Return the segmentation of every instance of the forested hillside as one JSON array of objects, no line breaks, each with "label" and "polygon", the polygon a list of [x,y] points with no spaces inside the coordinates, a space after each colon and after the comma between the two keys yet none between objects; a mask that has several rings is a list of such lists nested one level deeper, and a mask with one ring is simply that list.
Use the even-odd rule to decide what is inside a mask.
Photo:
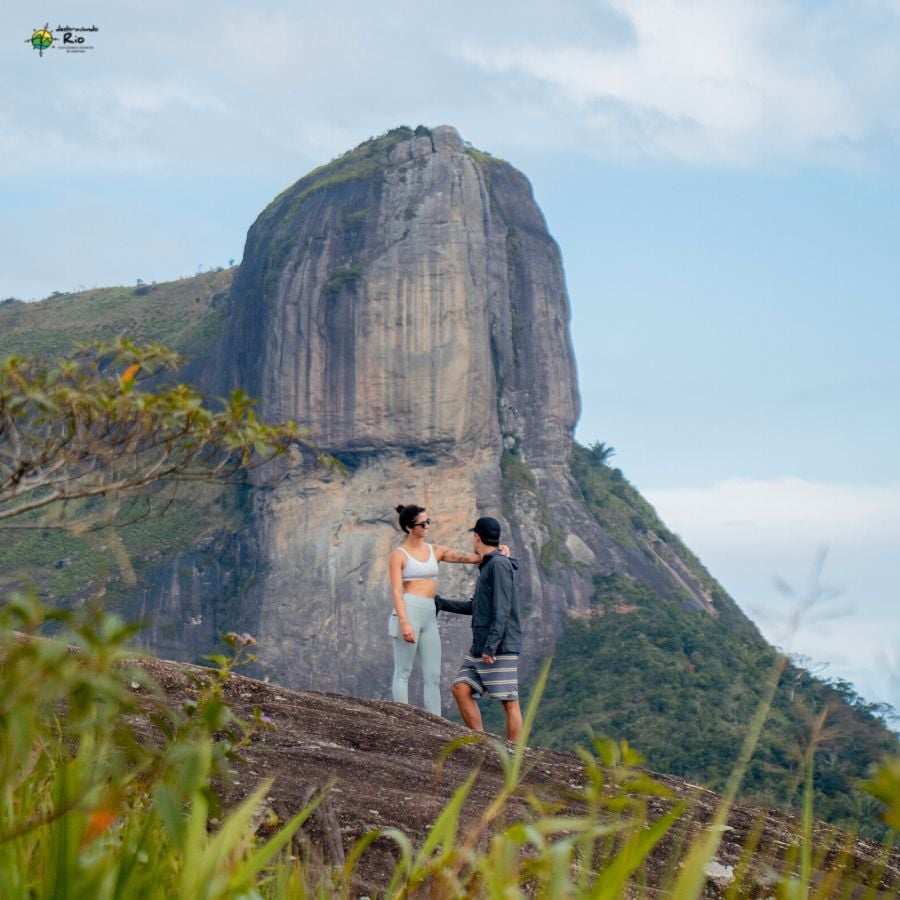
[{"label": "forested hillside", "polygon": [[[592,617],[570,621],[555,650],[553,668],[535,729],[536,739],[545,746],[568,750],[594,733],[626,739],[646,756],[648,767],[721,791],[737,759],[745,732],[776,666],[776,650],[728,603],[718,603],[715,617],[698,611],[685,599],[683,605],[663,600],[645,586],[615,574],[596,576]],[[741,791],[744,800],[785,808],[799,808],[806,752],[815,744],[814,782],[816,814],[849,827],[861,821],[863,834],[880,834],[872,813],[873,799],[855,787],[874,761],[897,749],[897,740],[881,717],[888,711],[857,696],[846,682],[827,683],[792,664],[781,675],[773,706]],[[575,445],[571,469],[593,514],[609,528],[633,529],[632,539],[680,543],[618,469],[608,466],[603,453]],[[709,578],[715,596],[724,597],[722,589]]]}]

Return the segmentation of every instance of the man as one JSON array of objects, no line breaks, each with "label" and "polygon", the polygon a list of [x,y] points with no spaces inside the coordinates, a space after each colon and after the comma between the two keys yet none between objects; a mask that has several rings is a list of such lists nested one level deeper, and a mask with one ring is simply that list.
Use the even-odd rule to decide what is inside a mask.
[{"label": "man", "polygon": [[483,731],[482,719],[477,701],[484,693],[503,702],[508,740],[515,741],[521,732],[522,718],[518,697],[518,660],[522,640],[514,579],[517,562],[499,552],[501,525],[493,517],[480,517],[470,531],[474,532],[473,549],[480,559],[478,579],[472,599],[467,601],[454,601],[435,596],[436,609],[472,616],[473,642],[452,685],[452,691],[464,723],[475,731]]}]

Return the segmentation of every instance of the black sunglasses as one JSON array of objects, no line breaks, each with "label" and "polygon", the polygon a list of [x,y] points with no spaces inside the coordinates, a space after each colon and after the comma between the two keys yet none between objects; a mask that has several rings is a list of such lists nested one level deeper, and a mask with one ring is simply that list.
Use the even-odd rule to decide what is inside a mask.
[{"label": "black sunglasses", "polygon": [[414,522],[411,527],[416,527],[429,526],[432,520],[430,518],[426,518],[423,522]]}]

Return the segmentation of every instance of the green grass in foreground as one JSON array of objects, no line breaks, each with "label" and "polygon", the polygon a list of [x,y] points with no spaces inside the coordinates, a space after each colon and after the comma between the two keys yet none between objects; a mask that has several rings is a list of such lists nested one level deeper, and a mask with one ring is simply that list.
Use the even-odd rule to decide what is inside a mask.
[{"label": "green grass in foreground", "polygon": [[[397,830],[372,830],[355,845],[342,868],[314,869],[290,854],[291,838],[315,809],[318,797],[268,838],[258,838],[255,824],[266,817],[267,781],[260,784],[240,806],[224,814],[219,809],[214,779],[241,765],[238,754],[255,729],[269,725],[257,710],[254,723],[239,720],[223,700],[223,685],[236,665],[247,659],[251,638],[229,635],[230,656],[214,658],[217,668],[196,679],[197,700],[172,710],[157,686],[125,657],[133,629],[91,604],[76,613],[49,612],[30,596],[17,594],[0,607],[0,896],[39,898],[290,898],[355,896],[352,877],[368,845],[382,836],[397,844],[397,863],[378,897],[601,898],[666,895],[691,900],[704,892],[709,864],[715,859],[733,798],[759,737],[786,660],[775,660],[710,828],[692,828],[690,803],[679,799],[637,767],[641,758],[624,743],[594,741],[591,750],[581,749],[585,787],[562,804],[545,801],[524,790],[525,749],[548,673],[546,665],[534,689],[520,742],[512,749],[483,735],[465,735],[445,748],[436,765],[463,744],[486,740],[494,744],[503,766],[504,786],[486,809],[467,812],[463,828],[461,811],[479,774],[477,769],[460,785],[419,846]],[[813,846],[813,808],[808,802],[796,834],[779,857],[766,856],[767,894],[778,897],[893,896],[899,886],[886,869],[888,849],[863,862],[851,856],[852,840],[836,835],[831,847]],[[900,780],[897,760],[885,764],[867,788],[885,804],[892,824],[900,824]],[[741,860],[732,869],[726,897],[756,895],[754,856],[759,833],[750,833]],[[63,627],[63,636],[79,648],[75,655],[63,643],[39,637],[49,623]],[[513,820],[508,816],[510,799],[525,796],[532,812]]]}]

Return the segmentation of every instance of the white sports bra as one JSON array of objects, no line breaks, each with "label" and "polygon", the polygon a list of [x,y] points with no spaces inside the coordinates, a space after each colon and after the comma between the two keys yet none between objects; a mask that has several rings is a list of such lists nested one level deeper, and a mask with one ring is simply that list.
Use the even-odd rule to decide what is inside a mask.
[{"label": "white sports bra", "polygon": [[423,562],[418,560],[412,556],[402,547],[399,547],[407,557],[407,561],[402,570],[402,581],[409,581],[427,579],[436,579],[438,575],[438,563],[434,555],[433,547],[429,543],[429,558]]}]

